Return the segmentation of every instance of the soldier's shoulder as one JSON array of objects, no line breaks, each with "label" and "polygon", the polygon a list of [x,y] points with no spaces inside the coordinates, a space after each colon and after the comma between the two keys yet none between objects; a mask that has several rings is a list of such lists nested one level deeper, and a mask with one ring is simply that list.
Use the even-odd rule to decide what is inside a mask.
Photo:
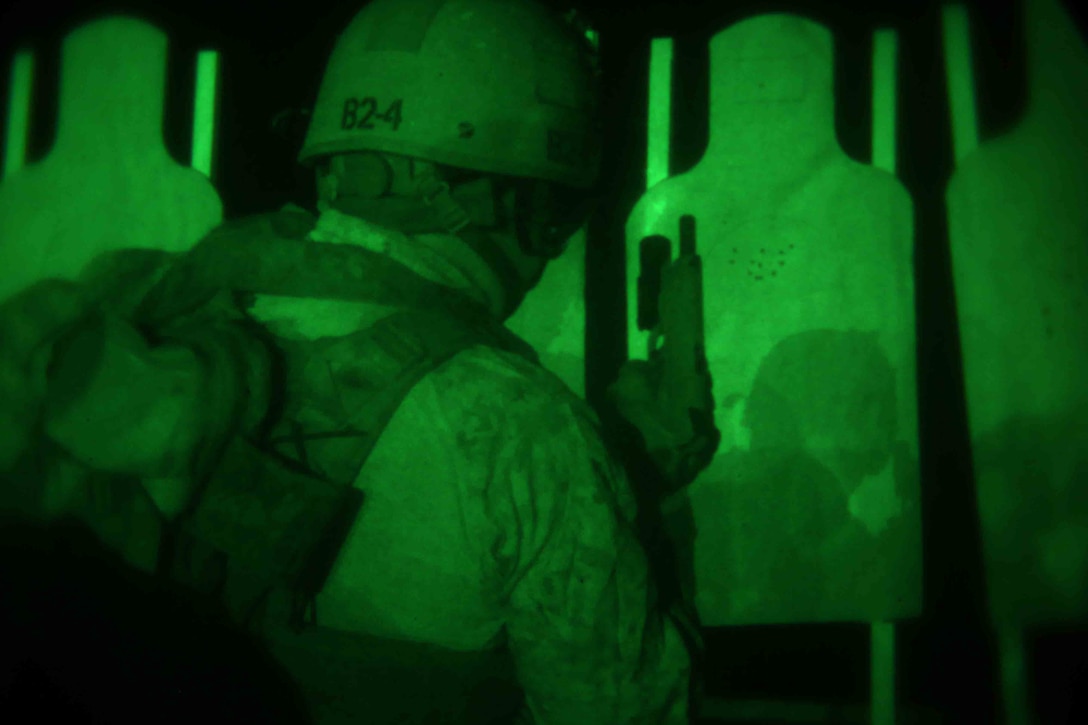
[{"label": "soldier's shoulder", "polygon": [[317,216],[303,208],[294,204],[288,204],[275,211],[257,213],[239,216],[224,221],[212,230],[204,239],[219,238],[224,236],[245,235],[273,236],[291,239],[304,239],[317,224]]},{"label": "soldier's shoulder", "polygon": [[563,381],[540,364],[512,351],[489,345],[477,344],[462,350],[436,371],[436,377],[452,388],[481,386],[490,389],[497,399],[532,397],[569,400],[578,398]]},{"label": "soldier's shoulder", "polygon": [[431,382],[442,397],[448,399],[451,406],[465,406],[468,413],[484,409],[500,410],[503,418],[517,424],[532,424],[532,428],[545,429],[550,421],[557,430],[580,431],[587,435],[594,435],[600,421],[593,409],[560,378],[542,365],[514,352],[484,345],[475,345],[460,352],[431,375]]}]

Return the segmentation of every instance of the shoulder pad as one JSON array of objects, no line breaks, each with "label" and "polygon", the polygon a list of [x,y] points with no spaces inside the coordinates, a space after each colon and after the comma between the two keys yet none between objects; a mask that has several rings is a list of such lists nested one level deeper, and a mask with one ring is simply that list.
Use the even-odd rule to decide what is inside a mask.
[{"label": "shoulder pad", "polygon": [[144,298],[138,312],[140,322],[152,326],[199,308],[224,288],[224,283],[236,276],[235,271],[252,264],[245,255],[264,239],[270,249],[276,241],[295,241],[305,239],[316,224],[316,217],[300,208],[290,205],[277,212],[251,215],[223,222],[203,237],[193,249],[177,258]]},{"label": "shoulder pad", "polygon": [[295,240],[304,239],[316,225],[316,217],[297,206],[289,205],[276,212],[253,214],[226,221],[209,232],[194,249],[194,251],[206,245],[209,240],[227,237],[245,236],[246,239],[261,236],[266,237],[270,236]]},{"label": "shoulder pad", "polygon": [[316,227],[317,217],[313,214],[293,204],[288,204],[278,211],[270,215],[272,228],[280,236],[295,239],[304,239]]}]

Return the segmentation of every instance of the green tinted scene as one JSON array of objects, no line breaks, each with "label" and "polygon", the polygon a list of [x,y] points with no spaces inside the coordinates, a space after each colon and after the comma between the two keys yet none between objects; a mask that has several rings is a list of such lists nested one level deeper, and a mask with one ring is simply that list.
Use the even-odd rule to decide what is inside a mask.
[{"label": "green tinted scene", "polygon": [[1088,105],[1088,51],[1057,2],[1028,2],[1025,20],[1029,81],[1029,108],[1017,129],[981,147],[972,133],[969,98],[952,104],[958,169],[946,193],[968,408],[991,605],[998,621],[1019,624],[1066,621],[1083,617],[1088,609],[1088,453],[1083,422],[1088,389],[1080,372],[1088,361],[1088,285],[1084,284],[1088,261],[1088,213],[1083,202],[1088,191],[1084,121]]},{"label": "green tinted scene", "polygon": [[[854,162],[839,149],[834,133],[831,34],[826,28],[793,16],[771,15],[746,20],[715,36],[711,42],[710,132],[707,152],[690,172],[658,183],[639,201],[629,221],[628,281],[638,278],[637,243],[652,232],[677,240],[678,216],[693,214],[704,275],[706,353],[714,384],[716,421],[724,436],[718,456],[689,489],[666,505],[676,537],[689,539],[696,601],[706,625],[828,621],[876,621],[917,615],[921,606],[910,199],[890,172]],[[644,333],[631,335],[630,355],[645,356]]]},{"label": "green tinted scene", "polygon": [[[228,695],[219,714],[256,722],[659,723],[740,722],[739,711],[794,722],[798,709],[730,709],[723,699],[688,697],[702,673],[690,664],[707,631],[792,625],[860,624],[869,646],[857,722],[896,721],[896,626],[926,616],[925,565],[941,555],[926,538],[924,491],[940,506],[942,480],[924,481],[920,436],[919,303],[917,205],[901,178],[901,35],[885,25],[871,32],[867,162],[847,153],[836,134],[836,32],[810,16],[758,10],[708,35],[706,150],[687,170],[670,174],[675,42],[666,31],[648,36],[644,48],[645,187],[620,211],[606,270],[586,198],[608,197],[589,182],[603,167],[590,84],[570,83],[602,38],[573,16],[554,34],[532,24],[544,16],[483,0],[377,0],[332,33],[294,154],[314,196],[234,219],[219,169],[224,133],[222,65],[233,60],[204,45],[188,58],[187,159],[163,142],[172,28],[133,16],[103,14],[73,27],[59,47],[55,139],[32,163],[28,148],[44,83],[40,48],[10,53],[0,205],[0,497],[6,547],[19,552],[41,522],[83,524],[61,544],[26,544],[61,574],[4,564],[14,586],[99,571],[62,557],[103,545],[115,556],[100,585],[155,594],[110,614],[133,628],[107,649],[121,661],[137,646],[205,662],[180,626],[171,637],[144,623],[151,607],[198,626],[227,653],[198,668]],[[1023,0],[1028,107],[1008,133],[980,140],[970,16],[960,5],[941,10],[939,46],[954,164],[943,194],[985,588],[986,625],[1000,634],[997,702],[1010,725],[1035,723],[1020,632],[1033,626],[1067,627],[1088,617],[1088,186],[1088,46],[1057,0]],[[616,340],[610,360],[653,361],[655,390],[631,401],[637,453],[611,450],[613,414],[595,353]],[[48,593],[10,598],[21,626],[86,637],[85,602]],[[189,719],[204,717],[202,679],[161,687],[150,665],[133,698]],[[652,584],[655,547],[638,539],[649,506],[677,588]],[[98,685],[62,685],[87,713],[109,698]],[[66,684],[95,662],[58,656]],[[590,298],[614,279],[609,305]],[[388,195],[351,194],[384,184]]]}]

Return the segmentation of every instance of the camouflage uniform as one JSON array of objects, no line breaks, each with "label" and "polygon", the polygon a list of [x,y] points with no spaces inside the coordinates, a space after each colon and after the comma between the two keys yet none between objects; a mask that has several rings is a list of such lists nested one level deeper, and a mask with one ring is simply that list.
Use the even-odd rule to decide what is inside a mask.
[{"label": "camouflage uniform", "polygon": [[[334,543],[324,554],[306,626],[299,626],[299,600],[280,587],[260,601],[260,632],[308,696],[315,722],[500,722],[518,714],[521,722],[556,724],[689,723],[693,660],[702,646],[696,626],[681,604],[661,604],[645,550],[635,529],[636,501],[625,472],[605,447],[596,414],[556,377],[515,349],[489,344],[471,344],[414,382],[367,452],[366,464],[355,476],[345,457],[359,441],[321,437],[319,429],[350,430],[353,400],[366,393],[366,379],[350,390],[360,351],[347,344],[352,327],[383,319],[390,307],[372,303],[259,293],[233,296],[223,309],[238,311],[229,345],[207,325],[170,322],[168,337],[193,343],[208,360],[236,368],[225,379],[246,381],[246,366],[260,357],[242,341],[250,331],[266,330],[285,355],[290,400],[265,442],[283,432],[279,468],[302,473],[297,486],[330,485],[286,527],[298,541]],[[246,537],[271,520],[266,502],[235,504],[250,494],[227,487],[228,494],[213,495],[181,521],[204,523],[180,528],[165,572],[229,597],[224,581],[272,566],[266,548],[237,557],[217,549],[245,546]],[[314,230],[314,221],[295,213],[292,243],[329,247],[347,242],[383,255],[488,307],[488,295],[440,259],[438,234],[405,245],[403,235],[356,220],[352,239]],[[221,444],[206,464],[247,480],[260,478],[253,448],[232,460],[232,444]],[[257,415],[237,429],[217,423],[214,416],[238,418],[238,411],[211,395],[211,426],[235,439],[262,426]],[[234,518],[242,523],[209,545],[200,538]],[[176,290],[160,284],[159,299],[177,300]],[[295,557],[297,546],[283,538],[282,557]]]}]

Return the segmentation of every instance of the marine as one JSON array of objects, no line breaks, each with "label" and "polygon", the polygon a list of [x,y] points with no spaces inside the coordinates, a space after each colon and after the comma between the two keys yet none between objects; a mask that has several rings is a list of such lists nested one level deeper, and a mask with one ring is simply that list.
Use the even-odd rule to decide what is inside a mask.
[{"label": "marine", "polygon": [[[17,425],[0,464],[16,469],[38,433],[88,470],[139,480],[160,526],[137,526],[137,504],[87,516],[128,560],[220,600],[235,623],[261,637],[303,690],[314,723],[687,723],[695,714],[700,637],[692,609],[682,602],[661,602],[635,522],[638,506],[626,473],[608,447],[595,412],[541,365],[533,349],[503,326],[591,212],[599,170],[598,78],[592,48],[571,24],[532,0],[375,0],[357,14],[332,51],[299,161],[315,171],[317,214],[295,207],[225,223],[183,256],[126,249],[97,259],[77,285],[47,281],[4,303],[0,324],[36,330],[32,344],[4,354],[5,392],[41,416],[41,429]],[[593,153],[556,153],[572,144]]]}]

